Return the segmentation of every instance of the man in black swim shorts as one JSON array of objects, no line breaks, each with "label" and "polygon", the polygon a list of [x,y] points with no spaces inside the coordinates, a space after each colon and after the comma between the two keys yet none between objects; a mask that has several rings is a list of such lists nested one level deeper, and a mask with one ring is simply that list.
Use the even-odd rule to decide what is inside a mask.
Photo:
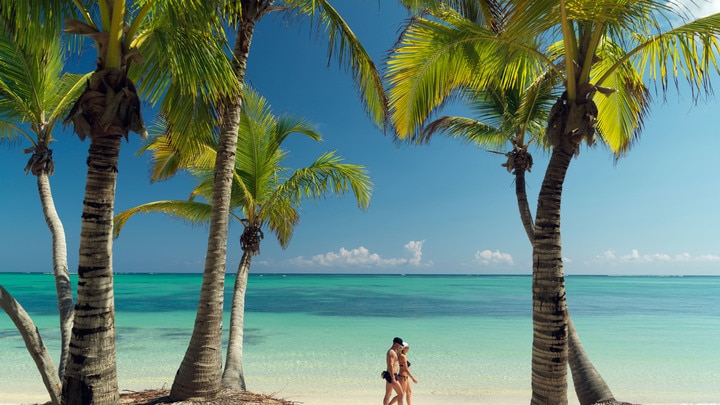
[{"label": "man in black swim shorts", "polygon": [[391,401],[390,397],[394,389],[397,395],[392,399],[392,403],[396,401],[398,405],[404,405],[404,395],[402,387],[397,378],[398,372],[398,356],[397,352],[403,347],[403,340],[396,336],[393,340],[393,344],[386,354],[386,361],[387,367],[384,376],[386,383],[386,390],[382,405],[388,405]]}]

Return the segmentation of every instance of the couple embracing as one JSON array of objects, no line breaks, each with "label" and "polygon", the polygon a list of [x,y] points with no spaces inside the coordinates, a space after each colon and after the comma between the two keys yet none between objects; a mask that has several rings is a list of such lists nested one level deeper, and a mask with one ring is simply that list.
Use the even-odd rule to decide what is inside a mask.
[{"label": "couple embracing", "polygon": [[[387,352],[386,357],[387,369],[382,373],[386,381],[386,390],[382,405],[388,405],[397,403],[399,405],[412,405],[412,388],[410,380],[417,384],[417,381],[410,371],[410,363],[407,359],[407,354],[409,350],[409,345],[400,338],[395,336],[392,347]],[[389,398],[395,390],[396,396],[391,399]]]}]

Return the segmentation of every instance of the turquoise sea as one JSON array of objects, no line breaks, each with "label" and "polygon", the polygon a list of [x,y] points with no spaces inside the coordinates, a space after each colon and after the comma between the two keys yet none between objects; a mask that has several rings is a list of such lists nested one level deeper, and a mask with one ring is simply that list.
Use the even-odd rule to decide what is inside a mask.
[{"label": "turquoise sea", "polygon": [[[248,389],[313,404],[312,399],[342,393],[339,403],[362,403],[351,398],[383,397],[384,384],[379,375],[384,366],[384,355],[396,335],[411,343],[410,359],[419,382],[414,388],[416,404],[440,403],[432,398],[458,398],[444,403],[493,403],[495,397],[526,398],[518,403],[529,403],[531,335],[531,276],[472,275],[361,275],[251,274],[246,299],[244,367]],[[619,400],[638,403],[720,403],[720,277],[634,277],[570,276],[566,279],[568,304],[585,349]],[[120,388],[134,390],[169,387],[190,339],[201,281],[200,274],[117,274],[115,278],[118,373]],[[8,315],[0,313],[0,403],[37,402],[45,400],[40,377]],[[0,283],[15,296],[32,316],[57,362],[59,337],[53,275],[46,274],[0,273]],[[228,276],[225,295],[229,303],[234,277]]]}]

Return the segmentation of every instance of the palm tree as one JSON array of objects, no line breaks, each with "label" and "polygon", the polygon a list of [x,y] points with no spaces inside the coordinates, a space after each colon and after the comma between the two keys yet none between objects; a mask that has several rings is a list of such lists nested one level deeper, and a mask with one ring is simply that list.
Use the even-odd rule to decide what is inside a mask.
[{"label": "palm tree", "polygon": [[[260,253],[260,243],[266,229],[275,235],[283,249],[289,244],[295,226],[300,221],[299,206],[303,199],[317,200],[330,194],[341,195],[352,190],[360,208],[365,209],[369,206],[372,185],[364,167],[345,163],[333,152],[323,154],[307,167],[292,171],[281,165],[289,153],[280,147],[288,136],[294,133],[302,134],[318,142],[322,138],[307,121],[286,116],[278,118],[273,115],[265,99],[247,87],[244,92],[233,181],[230,218],[237,220],[244,228],[240,241],[243,252],[237,274],[232,301],[230,328],[227,354],[222,383],[225,388],[246,390],[242,364],[244,305],[247,280],[252,258]],[[159,136],[144,148],[153,152],[153,168],[160,169],[187,170],[196,175],[198,182],[189,201],[168,200],[147,203],[120,213],[115,217],[115,235],[119,233],[129,218],[138,213],[161,212],[181,218],[192,223],[207,223],[211,215],[212,186],[214,175],[211,164],[215,159],[217,142],[208,143],[200,154],[191,159],[183,158],[167,136]],[[197,201],[198,197],[206,201]]]},{"label": "palm tree", "polygon": [[141,68],[136,68],[133,73],[144,77],[144,91],[152,102],[157,102],[165,93],[169,96],[183,94],[189,100],[196,97],[198,87],[204,90],[206,99],[218,100],[221,94],[232,94],[237,87],[219,41],[207,41],[219,30],[214,7],[181,0],[127,3],[123,2],[62,0],[38,0],[33,2],[13,1],[4,4],[19,16],[37,16],[51,27],[59,27],[64,16],[79,16],[83,21],[68,19],[65,24],[65,31],[72,34],[80,34],[92,39],[98,52],[96,69],[89,79],[83,93],[75,102],[65,122],[73,122],[75,132],[82,139],[90,137],[87,178],[82,218],[77,297],[70,346],[70,355],[65,372],[63,387],[63,402],[69,404],[92,403],[96,404],[117,403],[118,397],[115,351],[115,331],[112,264],[112,224],[119,151],[122,137],[127,137],[130,130],[145,136],[138,92],[129,75],[132,63],[139,64],[145,58]]},{"label": "palm tree", "polygon": [[[452,11],[441,6],[439,21],[453,21],[446,26],[439,23],[435,43],[443,46],[445,54],[456,54],[453,58],[440,56],[438,49],[429,47],[425,63],[415,60],[417,66],[410,68],[401,57],[391,66],[398,81],[391,83],[390,104],[394,108],[392,121],[400,138],[412,133],[423,123],[421,117],[448,97],[453,90],[465,86],[484,89],[499,83],[512,88],[524,77],[537,77],[544,71],[554,71],[563,77],[561,94],[550,112],[546,133],[552,152],[540,193],[534,228],[533,257],[533,352],[532,373],[533,403],[567,404],[567,378],[568,336],[571,326],[566,308],[560,236],[560,205],[563,181],[572,156],[576,155],[582,142],[593,144],[596,132],[617,158],[623,156],[639,136],[650,101],[643,74],[660,82],[662,90],[667,90],[668,78],[683,75],[696,94],[709,90],[707,72],[715,67],[716,36],[720,30],[720,15],[711,16],[668,29],[662,25],[676,15],[666,2],[605,0],[593,1],[568,0],[552,1],[517,0],[508,2],[507,26],[499,33],[455,20]],[[537,46],[529,46],[523,38],[538,38]],[[411,101],[404,99],[421,89],[420,95]],[[413,45],[417,45],[428,38],[413,38]],[[406,80],[414,74],[418,77],[414,81]]]},{"label": "palm tree", "polygon": [[[525,179],[525,173],[531,170],[533,162],[529,149],[530,144],[534,143],[547,150],[549,146],[544,137],[548,114],[554,101],[559,96],[555,92],[560,77],[550,70],[535,78],[527,76],[513,87],[503,88],[500,83],[488,85],[488,89],[476,89],[471,86],[459,89],[459,97],[478,115],[478,119],[456,116],[445,116],[430,122],[407,136],[404,140],[414,144],[429,143],[432,137],[439,135],[447,136],[498,153],[491,148],[499,148],[509,143],[510,152],[503,153],[507,159],[503,165],[515,178],[515,190],[521,222],[532,246],[534,238],[534,220],[528,203]],[[614,400],[612,392],[590,361],[582,346],[569,317],[569,348],[572,354],[569,359],[577,394],[582,405]],[[504,30],[506,10],[499,4],[489,1],[486,9],[475,10],[476,2],[456,5],[458,13],[454,18],[462,18],[465,23],[470,22],[486,26],[496,34]],[[411,20],[395,48],[404,52],[405,47],[417,37],[432,37],[437,25],[427,19],[433,18],[431,11],[426,17],[420,16]],[[427,119],[430,111],[424,108],[423,121]],[[399,57],[399,53],[393,53],[389,63]],[[387,79],[392,82],[396,80],[391,74]],[[410,48],[414,51],[422,51],[418,48]],[[432,45],[430,40],[425,45]]]},{"label": "palm tree", "polygon": [[[172,386],[170,397],[174,400],[183,400],[195,397],[214,397],[221,389],[222,371],[221,346],[223,292],[227,245],[227,234],[233,172],[235,163],[235,153],[242,100],[240,96],[223,99],[216,158],[214,169],[215,177],[211,199],[212,208],[204,273],[196,318],[191,339]],[[237,82],[243,84],[250,48],[256,23],[272,11],[282,11],[294,19],[308,18],[317,24],[318,29],[324,29],[329,41],[329,54],[333,55],[350,69],[371,117],[379,124],[383,122],[386,102],[380,77],[372,61],[351,30],[327,0],[237,0],[228,2],[223,9],[228,24],[235,29],[235,43],[231,57]],[[183,140],[183,132],[173,129],[178,136],[171,136],[172,142],[194,150],[193,139]],[[199,107],[193,111],[197,113],[203,109]]]},{"label": "palm tree", "polygon": [[[19,21],[16,15],[2,15],[3,28],[0,32],[0,128],[0,140],[26,139],[32,145],[23,152],[32,154],[25,168],[26,175],[30,171],[36,178],[37,186],[44,217],[51,234],[53,271],[56,286],[60,322],[61,350],[58,377],[62,380],[67,359],[73,312],[73,299],[68,268],[66,239],[63,225],[55,208],[49,177],[55,172],[51,146],[53,129],[69,109],[72,101],[79,96],[88,75],[63,73],[62,46],[59,36],[43,28],[41,23],[34,21],[33,25],[41,28],[22,27],[22,34],[18,35]],[[32,33],[33,38],[21,38],[27,32]]]},{"label": "palm tree", "polygon": [[31,318],[24,309],[1,284],[0,287],[0,306],[8,315],[13,322],[20,333],[31,356],[36,364],[53,405],[60,405],[61,401],[61,381],[57,373],[54,369],[54,362],[42,340],[40,333]]}]

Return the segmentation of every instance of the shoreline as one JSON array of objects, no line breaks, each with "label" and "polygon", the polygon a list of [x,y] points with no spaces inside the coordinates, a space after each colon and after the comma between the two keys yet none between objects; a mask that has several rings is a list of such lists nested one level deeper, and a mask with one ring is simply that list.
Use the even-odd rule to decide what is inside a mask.
[{"label": "shoreline", "polygon": [[[340,392],[330,392],[323,394],[304,394],[300,393],[290,394],[264,392],[260,391],[256,393],[295,403],[299,405],[334,405],[340,403],[344,405],[364,405],[381,402],[384,392],[380,391],[372,395],[368,393],[360,394],[347,394]],[[530,395],[465,395],[429,394],[413,393],[413,401],[425,405],[444,405],[448,404],[459,405],[517,405],[529,403]],[[27,394],[23,395],[11,396],[7,398],[0,398],[0,405],[41,405],[49,401],[49,396]],[[578,401],[569,399],[568,405],[577,405]],[[129,390],[121,390],[121,393],[125,393]],[[129,392],[138,392],[133,390]]]},{"label": "shoreline", "polygon": [[[484,389],[477,392],[460,393],[444,392],[425,392],[415,387],[413,394],[413,401],[425,405],[524,405],[530,402],[531,394],[530,390],[502,390]],[[335,389],[322,392],[314,390],[302,392],[287,390],[276,391],[259,389],[249,390],[253,393],[295,403],[299,405],[333,405],[339,403],[346,405],[366,405],[370,403],[379,403],[384,393],[382,385],[375,391],[365,390],[359,391]],[[0,393],[0,405],[38,405],[47,403],[50,399],[42,388],[31,392]],[[635,403],[645,405],[713,405],[719,402],[654,402],[640,401]],[[168,386],[160,387],[146,387],[122,388],[120,394],[133,393],[154,390],[167,390]],[[580,405],[573,391],[568,391],[568,405]],[[617,395],[619,401],[626,401],[630,399]]]},{"label": "shoreline", "polygon": [[[334,405],[340,403],[344,405],[366,405],[370,403],[380,403],[384,394],[384,387],[381,383],[373,390],[342,389],[340,384],[330,384],[328,390],[322,391],[311,389],[304,391],[290,389],[276,390],[250,387],[250,392],[296,403],[300,405]],[[480,389],[475,392],[456,393],[450,392],[425,392],[415,385],[413,395],[413,401],[426,405],[444,405],[448,404],[459,405],[524,405],[530,402],[531,395],[530,391]],[[47,403],[51,398],[40,385],[32,392],[0,393],[0,405],[38,405]],[[162,387],[140,386],[124,387],[120,389],[120,394],[162,389],[169,389],[168,385]],[[574,392],[568,392],[568,405],[579,405]]]}]

